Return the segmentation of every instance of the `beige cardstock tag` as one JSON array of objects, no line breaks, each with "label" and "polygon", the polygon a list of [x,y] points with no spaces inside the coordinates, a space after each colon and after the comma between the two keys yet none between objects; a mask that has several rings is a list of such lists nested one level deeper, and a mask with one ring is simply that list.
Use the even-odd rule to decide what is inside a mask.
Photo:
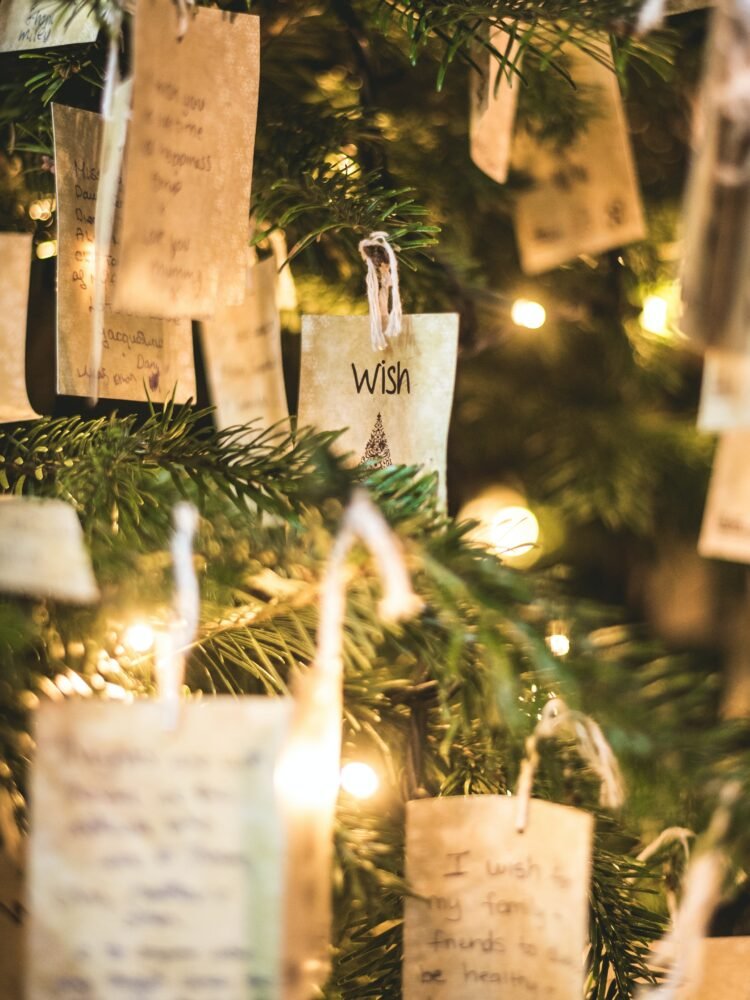
[{"label": "beige cardstock tag", "polygon": [[120,268],[113,306],[140,314],[175,318],[212,316],[220,301],[237,304],[244,298],[250,195],[259,80],[259,18],[192,6],[183,39],[177,38],[178,12],[172,0],[138,0],[135,19],[133,105],[128,147],[125,158]]},{"label": "beige cardstock tag", "polygon": [[24,892],[22,873],[19,867],[0,846],[0,1000],[19,1000],[23,995],[23,961],[24,953],[25,909],[23,904]]},{"label": "beige cardstock tag", "polygon": [[708,348],[705,353],[704,368],[697,425],[699,429],[709,431],[724,431],[736,428],[750,428],[750,355],[718,348]]},{"label": "beige cardstock tag", "polygon": [[[90,388],[89,365],[92,310],[94,306],[94,245],[102,121],[98,114],[53,104],[58,222],[57,390],[66,395],[87,396]],[[195,394],[191,324],[186,320],[176,322],[138,317],[116,312],[108,306],[120,279],[118,223],[116,218],[108,262],[101,363],[98,375],[99,396],[110,399],[166,401],[176,388],[176,402],[183,402]]]},{"label": "beige cardstock tag", "polygon": [[699,554],[706,557],[750,563],[750,429],[729,431],[721,436],[716,453],[706,503],[698,546]]},{"label": "beige cardstock tag", "polygon": [[515,228],[523,272],[534,275],[549,270],[582,254],[596,254],[644,238],[646,231],[640,195],[618,81],[614,72],[572,44],[563,49],[569,60],[569,70],[576,85],[592,96],[596,114],[574,143],[560,151],[519,129],[515,134],[512,160],[514,169],[524,172],[531,180],[530,187],[519,194],[516,207]]},{"label": "beige cardstock tag", "polygon": [[750,937],[705,938],[702,945],[703,951],[701,982],[688,996],[679,1000],[740,1000],[750,1000],[750,980],[747,975],[750,964]]},{"label": "beige cardstock tag", "polygon": [[226,428],[257,421],[263,426],[270,426],[288,417],[282,362],[280,317],[277,302],[277,278],[275,257],[270,257],[247,268],[247,294],[242,305],[220,307],[213,318],[201,321],[201,335],[212,401],[216,409],[215,419],[219,428]]},{"label": "beige cardstock tag", "polygon": [[219,697],[182,704],[177,730],[164,730],[164,706],[154,699],[126,703],[70,701],[42,705],[36,716],[36,757],[33,771],[29,899],[30,921],[29,1000],[58,1000],[77,985],[76,995],[96,997],[139,996],[162,1000],[242,997],[248,1000],[278,1000],[283,927],[285,835],[274,789],[274,768],[289,726],[292,699]]},{"label": "beige cardstock tag", "polygon": [[98,23],[90,7],[83,5],[73,14],[73,5],[68,9],[64,9],[50,0],[0,0],[0,52],[22,51],[41,48],[93,42],[98,35]]},{"label": "beige cardstock tag", "polygon": [[[482,61],[484,74],[474,73],[470,75],[471,96],[470,107],[470,154],[475,165],[498,183],[504,183],[507,179],[510,160],[516,110],[521,83],[516,73],[501,66],[489,51],[483,50]],[[500,51],[508,54],[509,62],[515,62],[520,44],[514,40],[511,49],[507,49],[508,35],[495,25],[490,32],[490,42]]]},{"label": "beige cardstock tag", "polygon": [[314,426],[321,430],[347,429],[336,445],[344,452],[351,452],[354,464],[366,462],[374,469],[396,464],[419,465],[427,471],[438,471],[438,493],[444,505],[446,498],[446,453],[455,377],[459,321],[457,313],[404,316],[402,332],[383,353],[372,350],[368,316],[303,316],[302,325],[301,370],[298,427]]},{"label": "beige cardstock tag", "polygon": [[0,501],[0,592],[55,599],[75,603],[88,603],[98,600],[99,594],[80,523],[73,507],[62,500],[3,496]]},{"label": "beige cardstock tag", "polygon": [[33,419],[37,416],[30,404],[26,389],[25,356],[28,295],[29,289],[32,239],[29,233],[0,233],[0,386],[0,423]]},{"label": "beige cardstock tag", "polygon": [[416,800],[407,804],[406,877],[415,897],[406,900],[404,936],[403,1000],[496,1000],[579,1000],[583,995],[593,824],[592,815],[576,809],[532,799],[524,833],[515,830],[518,802],[515,797],[479,795]]}]

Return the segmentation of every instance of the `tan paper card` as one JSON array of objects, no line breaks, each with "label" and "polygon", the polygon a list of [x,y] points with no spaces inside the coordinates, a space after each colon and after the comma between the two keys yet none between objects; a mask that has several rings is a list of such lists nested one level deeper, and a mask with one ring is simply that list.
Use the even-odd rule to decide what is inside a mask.
[{"label": "tan paper card", "polygon": [[702,556],[740,562],[750,562],[750,429],[729,431],[721,436],[715,457],[706,503],[698,546],[698,551]]},{"label": "tan paper card", "polygon": [[95,42],[98,32],[98,23],[90,7],[83,5],[73,12],[73,4],[68,11],[48,0],[0,0],[0,52],[18,51],[72,44]]},{"label": "tan paper card", "polygon": [[522,130],[517,130],[513,150],[513,167],[529,176],[532,185],[517,198],[515,226],[522,267],[526,274],[535,274],[549,270],[583,253],[596,254],[643,238],[646,232],[639,190],[619,86],[614,72],[574,46],[569,45],[564,48],[572,78],[593,99],[596,114],[576,141],[561,150],[539,141]]},{"label": "tan paper card", "polygon": [[244,298],[251,181],[259,80],[259,19],[255,16],[194,7],[189,11],[187,33],[180,41],[177,36],[178,12],[172,0],[138,0],[135,22],[133,111],[125,160],[120,269],[113,306],[140,314],[170,317],[212,316],[220,300],[236,305]]},{"label": "tan paper card", "polygon": [[690,994],[689,1000],[746,1000],[750,1000],[750,980],[747,975],[750,964],[750,937],[706,938],[703,943],[703,971],[701,981],[695,991]]},{"label": "tan paper card", "polygon": [[0,592],[48,598],[74,603],[88,603],[98,600],[99,594],[80,523],[73,507],[62,500],[1,496],[0,503]]},{"label": "tan paper card", "polygon": [[138,996],[161,1000],[205,1000],[209,997],[275,1000],[279,995],[284,889],[284,832],[274,789],[274,768],[289,726],[291,699],[218,697],[183,704],[177,730],[164,730],[164,707],[156,699],[122,703],[72,701],[44,704],[36,714],[36,758],[33,772],[30,859],[30,924],[29,1000],[59,1000],[77,983],[77,995],[95,997]]},{"label": "tan paper card", "polygon": [[212,319],[201,322],[201,335],[212,401],[216,409],[216,420],[218,428],[226,428],[259,420],[262,426],[270,426],[288,417],[282,362],[280,317],[277,302],[277,278],[275,257],[271,257],[247,268],[247,290],[244,303],[238,306],[222,306]]},{"label": "tan paper card", "polygon": [[[89,366],[92,310],[94,302],[94,231],[99,178],[99,166],[102,120],[98,114],[53,104],[58,221],[57,386],[59,393],[87,397],[90,387]],[[105,308],[102,335],[102,362],[98,374],[99,396],[110,399],[166,401],[176,388],[176,400],[182,403],[195,393],[191,324],[186,319],[178,322],[136,317]],[[107,273],[107,306],[120,280],[120,249],[116,220]]]},{"label": "tan paper card", "polygon": [[579,1000],[583,995],[585,950],[588,940],[588,908],[593,818],[581,810],[532,799],[525,833],[515,831],[518,801],[515,797],[482,795],[447,797],[412,801],[407,804],[406,877],[417,898],[407,898],[405,910],[403,1000],[531,1000]]},{"label": "tan paper card", "polygon": [[18,867],[0,847],[0,1000],[20,1000],[23,996],[23,967],[25,910],[23,905],[24,891],[22,873]]},{"label": "tan paper card", "polygon": [[[521,79],[512,71],[505,70],[487,50],[482,50],[483,74],[473,73],[470,78],[471,88],[470,117],[470,152],[473,162],[486,174],[499,183],[506,182],[510,162],[514,123]],[[507,49],[508,35],[495,25],[490,32],[490,40],[500,52],[505,53]],[[514,42],[508,54],[510,61],[515,61],[519,46],[519,42]]]},{"label": "tan paper card", "polygon": [[700,405],[697,424],[700,429],[708,431],[722,431],[745,427],[750,429],[750,355],[718,348],[708,348],[705,355]]},{"label": "tan paper card", "polygon": [[33,419],[37,416],[30,404],[26,390],[25,357],[27,314],[32,239],[30,234],[20,233],[0,233],[0,423]]},{"label": "tan paper card", "polygon": [[348,429],[338,440],[341,451],[351,452],[354,464],[366,462],[374,469],[396,464],[418,465],[438,473],[438,492],[444,505],[446,497],[446,453],[455,377],[459,321],[457,313],[404,316],[403,331],[383,353],[372,350],[368,316],[303,316],[302,325],[301,371],[298,426],[314,426],[322,430]]}]

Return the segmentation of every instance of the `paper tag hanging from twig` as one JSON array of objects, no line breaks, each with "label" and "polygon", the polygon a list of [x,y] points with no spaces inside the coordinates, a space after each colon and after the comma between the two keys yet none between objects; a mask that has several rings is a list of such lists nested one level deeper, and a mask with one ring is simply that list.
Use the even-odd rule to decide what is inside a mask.
[{"label": "paper tag hanging from twig", "polygon": [[[644,238],[646,231],[641,202],[622,101],[615,71],[569,43],[562,50],[568,58],[571,78],[593,98],[592,118],[572,144],[558,150],[517,128],[514,142],[512,167],[530,177],[530,188],[518,195],[515,218],[516,235],[524,273],[535,274],[549,270],[584,253],[595,254]],[[601,50],[602,58],[610,58],[608,45],[604,43]]]},{"label": "paper tag hanging from twig", "polygon": [[25,370],[27,311],[30,273],[32,239],[28,233],[0,233],[0,259],[2,263],[0,274],[0,385],[0,423],[33,419],[37,416],[30,403],[27,395]]},{"label": "paper tag hanging from twig", "polygon": [[244,299],[247,238],[259,77],[259,21],[258,17],[196,7],[189,12],[186,33],[179,39],[176,9],[171,0],[138,0],[135,23],[132,119],[124,172],[120,270],[113,305],[139,314],[172,317],[211,317],[220,301],[235,305]]},{"label": "paper tag hanging from twig", "polygon": [[21,51],[92,42],[96,40],[98,32],[98,23],[92,7],[77,4],[62,8],[49,0],[1,0],[0,5],[0,52]]},{"label": "paper tag hanging from twig", "polygon": [[[489,50],[483,49],[481,59],[483,72],[470,74],[471,95],[470,108],[470,151],[473,162],[486,174],[499,183],[503,183],[507,180],[516,110],[521,82],[515,71],[504,64],[500,64]],[[513,64],[517,61],[520,44],[517,40],[510,42],[508,32],[497,26],[493,26],[489,35],[489,42],[505,55],[507,62]]]},{"label": "paper tag hanging from twig", "polygon": [[697,551],[703,556],[750,564],[750,448],[750,429],[730,431],[721,436],[715,457],[706,503]]},{"label": "paper tag hanging from twig", "polygon": [[699,429],[709,431],[724,431],[739,428],[750,428],[750,355],[718,348],[708,348],[705,354],[700,404],[697,425]]}]

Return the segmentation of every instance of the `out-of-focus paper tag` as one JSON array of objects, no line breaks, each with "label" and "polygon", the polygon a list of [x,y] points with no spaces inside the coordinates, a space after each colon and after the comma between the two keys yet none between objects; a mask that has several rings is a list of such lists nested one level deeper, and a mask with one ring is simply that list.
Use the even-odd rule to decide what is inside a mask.
[{"label": "out-of-focus paper tag", "polygon": [[0,233],[0,423],[34,419],[37,415],[30,405],[26,388],[25,363],[26,328],[32,240],[30,234],[20,233]]},{"label": "out-of-focus paper tag", "polygon": [[703,556],[739,562],[750,562],[750,429],[730,431],[722,435],[717,449],[709,487],[698,548],[699,553]]},{"label": "out-of-focus paper tag", "polygon": [[748,968],[750,961],[750,937],[705,938],[702,945],[703,953],[701,981],[686,1000],[750,1000],[750,982],[748,978]]},{"label": "out-of-focus paper tag", "polygon": [[523,271],[529,275],[547,271],[583,253],[596,254],[643,238],[646,232],[639,190],[624,111],[617,78],[612,70],[572,44],[563,49],[568,58],[571,77],[592,99],[594,115],[578,138],[570,145],[559,150],[517,129],[513,150],[513,167],[530,177],[530,187],[518,195],[515,226]]},{"label": "out-of-focus paper tag", "polygon": [[[485,173],[500,184],[506,181],[509,167],[514,124],[520,86],[520,80],[515,72],[501,65],[487,49],[482,51],[483,74],[473,73],[470,78],[471,90],[470,115],[470,151],[473,162]],[[497,49],[505,54],[511,63],[515,63],[520,43],[514,41],[508,50],[508,34],[495,25],[490,32],[490,41]]]},{"label": "out-of-focus paper tag", "polygon": [[36,717],[36,756],[32,780],[32,829],[30,851],[30,927],[29,1000],[55,1000],[68,995],[96,997],[139,996],[163,1000],[243,997],[249,1000],[278,1000],[283,928],[285,836],[274,788],[274,769],[289,727],[291,699],[219,697],[183,704],[177,730],[165,731],[163,705],[155,700],[120,703],[70,701],[42,705]]},{"label": "out-of-focus paper tag", "polygon": [[226,428],[259,420],[262,426],[270,426],[288,417],[282,364],[280,320],[276,297],[277,293],[276,264],[274,256],[248,267],[248,286],[244,304],[237,306],[226,306],[219,309],[213,318],[201,323],[202,342],[207,364],[207,373],[218,428]]},{"label": "out-of-focus paper tag", "polygon": [[404,936],[403,1000],[494,1000],[502,995],[503,1000],[579,1000],[583,994],[593,822],[591,815],[576,809],[532,799],[525,832],[515,830],[518,802],[513,796],[436,797],[407,803],[406,876],[414,896],[406,900]]},{"label": "out-of-focus paper tag", "polygon": [[170,317],[211,316],[221,301],[237,305],[244,297],[250,196],[259,78],[259,19],[255,16],[194,7],[189,11],[187,32],[181,40],[177,38],[178,14],[172,0],[138,0],[135,19],[133,111],[125,160],[120,269],[113,306],[140,314]]},{"label": "out-of-focus paper tag", "polygon": [[0,52],[19,51],[91,42],[95,41],[98,33],[98,24],[93,12],[88,6],[82,6],[74,11],[73,5],[68,9],[64,9],[49,0],[0,0]]},{"label": "out-of-focus paper tag", "polygon": [[0,1000],[19,1000],[23,995],[23,974],[25,909],[23,905],[24,889],[21,869],[0,846]]},{"label": "out-of-focus paper tag", "polygon": [[382,352],[375,352],[371,346],[368,316],[304,316],[302,322],[302,348],[298,426],[314,426],[322,430],[347,429],[336,444],[343,452],[351,452],[354,464],[367,463],[373,470],[397,464],[417,465],[438,473],[438,491],[443,503],[446,499],[446,453],[455,377],[459,320],[455,313],[404,316],[402,333]]},{"label": "out-of-focus paper tag", "polygon": [[750,428],[750,355],[718,348],[710,348],[706,350],[699,412],[697,424],[700,429],[710,431],[723,431],[738,428]]},{"label": "out-of-focus paper tag", "polygon": [[99,595],[80,523],[73,507],[61,500],[0,496],[0,592],[47,598],[76,603],[96,602]]},{"label": "out-of-focus paper tag", "polygon": [[[88,396],[90,385],[89,356],[95,282],[93,250],[99,180],[100,145],[102,138],[102,118],[97,114],[53,104],[58,221],[57,388],[63,395]],[[177,403],[195,395],[191,322],[138,317],[115,311],[108,306],[121,277],[117,217],[107,267],[106,305],[102,333],[102,360],[98,375],[99,395],[110,399],[166,401],[175,390]]]}]

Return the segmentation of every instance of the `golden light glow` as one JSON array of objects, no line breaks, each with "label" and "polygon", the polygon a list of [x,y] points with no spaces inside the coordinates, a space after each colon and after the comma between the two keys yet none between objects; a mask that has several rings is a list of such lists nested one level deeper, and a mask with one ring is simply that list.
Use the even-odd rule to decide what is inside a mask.
[{"label": "golden light glow", "polygon": [[540,329],[544,324],[546,320],[546,309],[539,303],[531,300],[523,299],[518,299],[513,302],[511,309],[511,319],[518,326],[532,330]]},{"label": "golden light glow", "polygon": [[29,207],[29,215],[32,220],[37,221],[48,221],[51,217],[53,211],[55,207],[55,202],[53,198],[45,198],[33,201]]},{"label": "golden light glow", "polygon": [[322,742],[315,742],[311,740],[300,740],[287,748],[283,754],[276,769],[275,778],[276,787],[287,805],[300,810],[313,810],[323,807],[324,803],[336,795],[338,783],[338,769],[333,769],[330,749]]},{"label": "golden light glow", "polygon": [[558,657],[564,657],[570,652],[570,640],[567,634],[563,632],[554,632],[546,637],[547,644],[552,654]]},{"label": "golden light glow", "polygon": [[42,260],[51,258],[57,255],[57,240],[48,240],[39,243],[36,247],[36,254],[37,258]]},{"label": "golden light glow", "polygon": [[155,639],[155,634],[153,628],[145,622],[136,622],[129,626],[125,631],[123,638],[124,644],[133,651],[140,654],[145,654],[153,647]]},{"label": "golden light glow", "polygon": [[521,568],[530,566],[542,552],[539,544],[540,528],[536,515],[527,507],[523,494],[506,487],[493,487],[481,494],[463,507],[459,515],[460,520],[470,519],[479,522],[468,537],[486,547],[508,564]]},{"label": "golden light glow", "polygon": [[341,768],[340,782],[341,788],[350,795],[358,799],[363,800],[370,798],[377,792],[380,782],[377,774],[371,766],[363,762],[350,761]]},{"label": "golden light glow", "polygon": [[646,332],[661,336],[669,334],[668,321],[669,302],[665,298],[659,295],[652,294],[645,298],[640,319],[641,325]]}]

